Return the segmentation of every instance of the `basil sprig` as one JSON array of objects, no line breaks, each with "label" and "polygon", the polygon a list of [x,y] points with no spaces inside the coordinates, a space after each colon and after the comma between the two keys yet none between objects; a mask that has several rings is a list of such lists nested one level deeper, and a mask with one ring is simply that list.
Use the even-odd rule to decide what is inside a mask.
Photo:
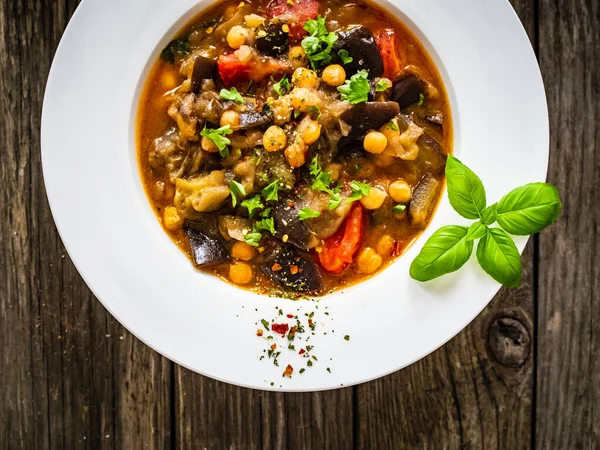
[{"label": "basil sprig", "polygon": [[[410,269],[411,277],[419,281],[428,281],[460,269],[470,259],[474,246],[474,241],[478,240],[476,255],[481,268],[498,282],[509,287],[515,287],[520,284],[522,271],[520,255],[514,242],[508,233],[515,235],[528,235],[536,233],[555,222],[559,216],[562,205],[557,188],[548,183],[531,183],[515,189],[503,197],[498,203],[487,207],[485,189],[482,182],[472,171],[453,156],[449,156],[446,168],[448,195],[452,207],[464,218],[478,220],[469,227],[461,226],[445,226],[436,231],[426,243],[418,256],[412,263]],[[501,228],[491,227],[494,223],[498,224]]]}]

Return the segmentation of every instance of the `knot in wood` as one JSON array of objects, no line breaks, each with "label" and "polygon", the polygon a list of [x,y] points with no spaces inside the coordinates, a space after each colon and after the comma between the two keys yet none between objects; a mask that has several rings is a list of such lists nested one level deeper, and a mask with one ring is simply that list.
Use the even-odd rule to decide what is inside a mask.
[{"label": "knot in wood", "polygon": [[530,335],[526,327],[517,319],[508,317],[496,319],[492,324],[489,330],[488,337],[488,342],[489,348],[495,360],[503,366],[514,368],[518,368],[524,365],[529,356],[531,348],[531,342]]}]

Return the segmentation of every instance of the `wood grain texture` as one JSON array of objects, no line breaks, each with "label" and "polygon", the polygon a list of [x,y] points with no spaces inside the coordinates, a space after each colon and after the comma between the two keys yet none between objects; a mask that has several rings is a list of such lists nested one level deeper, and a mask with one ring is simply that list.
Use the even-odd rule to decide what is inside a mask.
[{"label": "wood grain texture", "polygon": [[540,62],[545,81],[550,111],[551,145],[549,181],[558,185],[565,209],[557,224],[541,234],[540,241],[537,391],[536,427],[536,443],[539,448],[597,449],[600,445],[600,286],[600,144],[600,76],[596,66],[600,56],[600,5],[596,0],[563,2],[541,0],[540,5]]}]

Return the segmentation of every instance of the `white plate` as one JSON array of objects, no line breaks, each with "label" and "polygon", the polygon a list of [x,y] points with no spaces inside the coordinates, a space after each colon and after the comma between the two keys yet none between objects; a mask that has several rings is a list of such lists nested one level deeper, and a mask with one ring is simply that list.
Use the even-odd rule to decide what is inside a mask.
[{"label": "white plate", "polygon": [[[429,235],[441,225],[463,222],[444,199],[428,231],[399,261],[373,279],[322,300],[317,311],[313,302],[295,302],[252,295],[196,270],[161,228],[144,194],[136,161],[134,127],[141,87],[152,64],[173,35],[195,14],[211,3],[207,0],[83,0],[62,39],[52,67],[45,96],[42,123],[42,159],[46,186],[55,221],[71,258],[89,287],[108,309],[126,327],[149,346],[183,366],[216,379],[253,388],[298,391],[329,389],[371,380],[404,367],[432,352],[466,326],[490,301],[500,286],[477,268],[473,257],[463,270],[432,283],[420,284],[409,278],[408,267]],[[490,204],[516,186],[545,179],[548,159],[548,116],[542,80],[529,40],[510,4],[504,0],[394,0],[382,3],[401,18],[424,43],[441,72],[450,96],[455,128],[455,154],[483,178]],[[297,373],[304,362],[284,350],[279,367],[258,358],[268,343],[255,335],[259,319],[271,319],[279,306],[286,313],[316,311],[317,333],[310,339],[320,360],[302,375]],[[287,362],[297,368],[292,380],[280,376]],[[527,240],[517,241],[521,251]]]}]

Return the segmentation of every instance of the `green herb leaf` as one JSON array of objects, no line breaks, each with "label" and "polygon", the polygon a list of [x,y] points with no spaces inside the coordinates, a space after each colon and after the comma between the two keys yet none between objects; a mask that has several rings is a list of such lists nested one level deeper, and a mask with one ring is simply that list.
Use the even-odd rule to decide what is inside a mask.
[{"label": "green herb leaf", "polygon": [[350,336],[349,335],[345,335],[344,338],[344,340],[349,341],[350,340]]},{"label": "green herb leaf", "polygon": [[277,180],[265,187],[262,191],[263,196],[264,196],[267,201],[277,201],[278,199],[279,180]]},{"label": "green herb leaf", "polygon": [[488,207],[483,211],[481,221],[484,225],[488,226],[492,224],[496,221],[497,215],[497,209],[498,205],[497,203]]},{"label": "green herb leaf", "polygon": [[419,99],[418,106],[419,106],[423,105],[425,98],[424,94],[422,93],[419,94]]},{"label": "green herb leaf", "polygon": [[545,183],[531,183],[518,188],[512,191],[502,198],[498,204],[497,216],[496,219],[499,225],[510,234],[517,235],[529,235],[539,232],[556,221],[560,213],[562,206],[558,190],[555,186]]},{"label": "green herb leaf", "polygon": [[371,186],[367,184],[356,182],[358,181],[351,181],[350,185],[352,192],[351,196],[345,202],[350,203],[359,200],[364,196],[370,196]]},{"label": "green herb leaf", "polygon": [[241,202],[241,206],[242,206],[248,209],[249,215],[251,217],[253,217],[256,210],[259,210],[264,208],[264,206],[261,201],[261,199],[259,195],[257,195],[249,199],[247,199]]},{"label": "green herb leaf", "polygon": [[453,208],[462,216],[469,219],[479,219],[486,206],[486,195],[485,190],[481,181],[469,168],[464,165],[455,157],[449,156],[447,161],[446,170],[449,200]]},{"label": "green herb leaf", "polygon": [[270,327],[268,321],[263,318],[262,320],[261,318],[261,323],[268,332],[270,329]]},{"label": "green herb leaf", "polygon": [[258,232],[251,232],[244,236],[244,241],[249,245],[253,247],[258,247],[262,238],[262,234]]},{"label": "green herb leaf", "polygon": [[392,212],[397,213],[401,213],[405,211],[406,209],[406,204],[397,204],[392,208]]},{"label": "green herb leaf", "polygon": [[332,172],[328,171],[326,172],[321,172],[316,178],[314,182],[311,187],[312,190],[321,191],[328,191],[331,183],[331,178]]},{"label": "green herb leaf", "polygon": [[165,49],[161,52],[161,59],[172,64],[174,63],[176,58],[183,58],[189,55],[190,49],[190,40],[186,37],[178,38],[170,42]]},{"label": "green herb leaf", "polygon": [[299,211],[298,216],[299,220],[303,221],[308,219],[311,218],[315,218],[320,216],[321,214],[320,212],[312,210],[311,208],[303,208]]},{"label": "green herb leaf", "polygon": [[330,192],[331,198],[328,203],[328,208],[329,210],[333,210],[338,207],[341,203],[342,201],[342,197],[338,194],[340,193],[333,192],[331,194]]},{"label": "green herb leaf", "polygon": [[266,208],[265,210],[260,213],[260,217],[265,218],[270,217],[270,213],[271,215],[272,208]]},{"label": "green herb leaf", "polygon": [[368,78],[368,71],[366,70],[359,71],[348,80],[346,80],[344,85],[338,87],[337,89],[341,94],[341,99],[350,103],[355,104],[368,101],[368,95],[370,91],[370,86]]},{"label": "green herb leaf", "polygon": [[344,65],[347,64],[351,63],[353,60],[353,58],[349,56],[348,50],[342,49],[338,51],[338,55]]},{"label": "green herb leaf", "polygon": [[376,85],[376,92],[383,92],[390,88],[391,86],[386,79],[382,79],[378,81]]},{"label": "green herb leaf", "polygon": [[275,234],[275,230],[274,219],[271,217],[267,218],[265,218],[260,221],[256,222],[255,226],[255,230],[258,231],[263,230],[268,231],[273,235]]},{"label": "green herb leaf", "polygon": [[284,96],[285,92],[290,90],[291,86],[286,74],[279,81],[273,85],[273,90],[280,96]]},{"label": "green herb leaf", "polygon": [[314,105],[307,107],[306,112],[309,114],[311,114],[315,112],[318,114],[317,117],[317,119],[321,118],[322,114],[320,109],[319,106],[315,105]]},{"label": "green herb leaf", "polygon": [[487,232],[487,227],[481,222],[475,222],[469,227],[468,232],[466,238],[471,241],[482,238]]},{"label": "green herb leaf", "polygon": [[310,34],[303,39],[301,44],[310,63],[313,69],[316,69],[320,66],[331,62],[331,51],[334,43],[338,40],[338,36],[334,33],[328,31],[325,22],[326,18],[319,15],[316,20],[310,20],[304,23],[304,29]]},{"label": "green herb leaf", "polygon": [[459,269],[468,261],[473,249],[473,242],[467,239],[468,228],[461,226],[444,226],[438,230],[430,237],[417,257],[412,263],[410,269],[410,274],[413,279],[424,282],[455,271]]},{"label": "green herb leaf", "polygon": [[230,188],[232,199],[232,203],[233,207],[237,207],[236,206],[239,202],[241,197],[245,197],[246,196],[246,192],[244,186],[240,183],[233,180],[232,180],[230,184]]},{"label": "green herb leaf", "polygon": [[520,284],[521,276],[521,264],[520,255],[514,242],[510,236],[504,231],[498,228],[491,228],[479,242],[477,250],[477,258],[481,266],[490,276],[503,285],[510,287],[516,287]]},{"label": "green herb leaf", "polygon": [[241,95],[235,87],[233,87],[229,90],[225,89],[221,89],[220,93],[220,97],[226,100],[233,101],[237,103],[244,104],[245,102],[244,98]]},{"label": "green herb leaf", "polygon": [[321,172],[322,172],[322,168],[318,160],[318,155],[315,155],[312,160],[310,165],[309,170],[310,175],[314,178],[318,177]]},{"label": "green herb leaf", "polygon": [[230,124],[225,126],[217,129],[211,129],[206,127],[206,124],[205,127],[201,132],[201,136],[205,137],[212,141],[217,147],[222,157],[226,157],[230,154],[227,146],[231,144],[231,141],[227,138],[225,136],[234,132],[231,129]]}]

